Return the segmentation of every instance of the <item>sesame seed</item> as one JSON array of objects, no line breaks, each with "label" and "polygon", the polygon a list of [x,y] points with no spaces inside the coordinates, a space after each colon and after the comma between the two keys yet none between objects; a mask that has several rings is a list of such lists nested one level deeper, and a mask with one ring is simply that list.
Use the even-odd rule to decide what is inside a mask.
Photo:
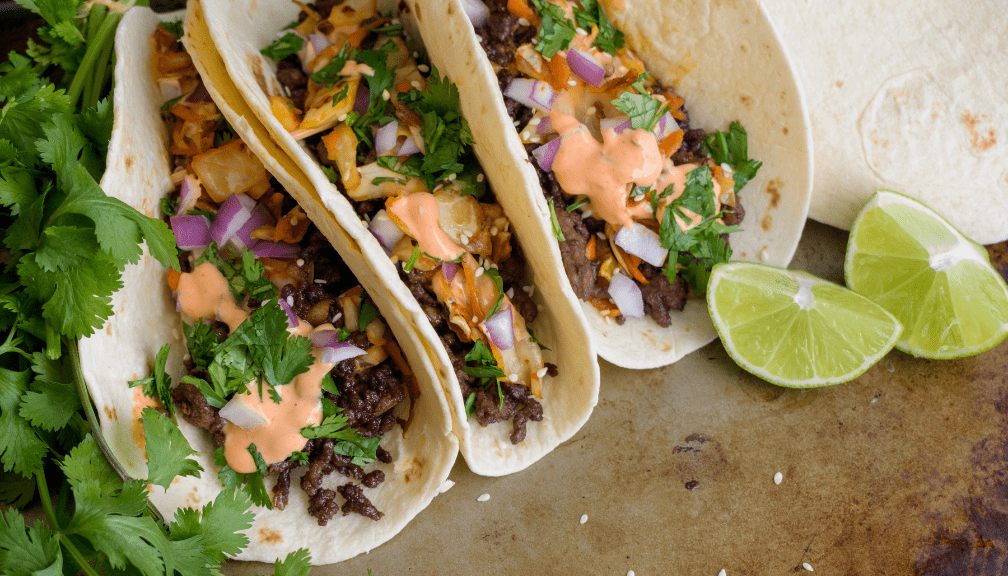
[{"label": "sesame seed", "polygon": [[584,524],[586,523],[588,519],[588,515],[586,514],[582,514],[580,518],[580,524]]},{"label": "sesame seed", "polygon": [[591,216],[592,215],[592,211],[589,207],[589,209],[583,210],[582,214],[583,218],[587,218]]},{"label": "sesame seed", "polygon": [[483,182],[484,180],[484,175],[485,174],[481,173],[477,175],[476,180],[478,182]]},{"label": "sesame seed", "polygon": [[507,294],[508,298],[513,298],[514,294],[514,291],[513,286],[506,291],[506,296]]},{"label": "sesame seed", "polygon": [[722,568],[718,574],[718,576],[727,576],[726,570]]},{"label": "sesame seed", "polygon": [[191,355],[188,353],[187,353],[183,356],[183,360],[186,361],[190,360],[191,359]]},{"label": "sesame seed", "polygon": [[336,119],[340,122],[346,121],[347,115],[346,113],[343,113]]},{"label": "sesame seed", "polygon": [[[537,377],[541,379],[542,378],[548,373],[548,367],[544,367],[542,368],[536,372]],[[585,519],[588,517],[586,515],[582,517]],[[582,523],[584,523],[584,520],[582,520]]]},{"label": "sesame seed", "polygon": [[573,86],[572,87],[577,85],[577,82],[574,80],[569,80],[568,83],[569,86]]},{"label": "sesame seed", "polygon": [[531,285],[527,291],[527,292],[530,297],[533,296],[533,295],[535,291],[535,286],[533,285]]},{"label": "sesame seed", "polygon": [[472,318],[472,323],[478,323],[478,319],[477,316],[474,315]]},{"label": "sesame seed", "polygon": [[412,53],[412,57],[414,58],[418,58],[419,57],[419,53],[417,51],[413,51]]},{"label": "sesame seed", "polygon": [[483,274],[484,270],[482,267],[476,269],[474,276],[477,277],[481,276]]},{"label": "sesame seed", "polygon": [[397,25],[401,23],[399,19],[397,18],[395,18],[391,20],[391,24],[393,25]]},{"label": "sesame seed", "polygon": [[774,483],[778,485],[782,483],[783,477],[782,473],[780,472],[776,472],[773,478],[774,482]]},{"label": "sesame seed", "polygon": [[516,120],[512,122],[515,127],[518,127],[520,125],[520,121]]},{"label": "sesame seed", "polygon": [[483,42],[483,38],[479,35],[476,35],[476,37],[477,41],[481,43]]},{"label": "sesame seed", "polygon": [[814,570],[812,566],[809,563],[805,562],[802,565],[802,567],[806,570],[810,572],[813,572]]},{"label": "sesame seed", "polygon": [[411,86],[416,89],[420,89],[421,85],[419,81],[415,80],[414,80],[410,82],[410,84]]},{"label": "sesame seed", "polygon": [[498,265],[496,263],[492,263],[492,261],[489,265],[489,268],[494,269],[498,269]]},{"label": "sesame seed", "polygon": [[517,374],[513,373],[508,376],[509,380],[514,383],[517,383],[519,378]]},{"label": "sesame seed", "polygon": [[429,72],[430,68],[426,65],[424,64],[420,64],[416,67],[420,72],[425,73]]},{"label": "sesame seed", "polygon": [[447,478],[438,490],[439,493],[444,493],[454,486],[455,482]]},{"label": "sesame seed", "polygon": [[531,24],[530,23],[526,18],[522,17],[518,19],[518,23],[522,26],[528,26]]},{"label": "sesame seed", "polygon": [[451,181],[455,181],[457,177],[457,174],[453,173],[448,176],[448,180]]},{"label": "sesame seed", "polygon": [[293,217],[291,220],[291,226],[297,226],[299,219],[298,217]]},{"label": "sesame seed", "polygon": [[485,502],[489,500],[490,499],[490,495],[486,493],[480,495],[477,499],[477,500],[481,502]]},{"label": "sesame seed", "polygon": [[490,230],[490,234],[493,236],[497,235],[499,231],[496,226],[492,226]]},{"label": "sesame seed", "polygon": [[537,117],[533,117],[529,122],[529,126],[538,126],[541,122],[541,118]]},{"label": "sesame seed", "polygon": [[606,239],[604,233],[602,232],[597,232],[596,234],[599,239],[604,240]]},{"label": "sesame seed", "polygon": [[469,243],[470,240],[468,236],[464,233],[460,233],[460,237],[459,238],[460,242],[464,245]]},{"label": "sesame seed", "polygon": [[337,312],[333,317],[333,322],[335,322],[341,319],[343,315],[343,313],[341,312]]},{"label": "sesame seed", "polygon": [[293,306],[294,302],[294,299],[292,295],[291,295],[286,298],[287,305],[289,306]]},{"label": "sesame seed", "polygon": [[586,109],[586,113],[589,115],[593,115],[597,113],[597,109],[595,106],[591,106]]},{"label": "sesame seed", "polygon": [[528,140],[532,134],[527,130],[522,133],[522,137],[524,140]]},{"label": "sesame seed", "polygon": [[390,99],[390,95],[387,89],[384,89],[382,93],[382,97],[384,101],[388,101]]},{"label": "sesame seed", "polygon": [[580,27],[578,27],[575,29],[578,34],[582,35],[586,35],[588,34],[587,31]]},{"label": "sesame seed", "polygon": [[635,572],[633,570],[629,570],[627,573],[627,576],[635,576]]},{"label": "sesame seed", "polygon": [[303,267],[305,263],[305,261],[304,260],[299,258],[296,262],[297,266],[299,267]]},{"label": "sesame seed", "polygon": [[315,284],[326,284],[327,282],[326,280],[322,279],[315,279],[313,280]]},{"label": "sesame seed", "polygon": [[613,324],[613,321],[611,316],[605,315],[607,316],[603,316],[603,318],[606,324],[611,325]]}]

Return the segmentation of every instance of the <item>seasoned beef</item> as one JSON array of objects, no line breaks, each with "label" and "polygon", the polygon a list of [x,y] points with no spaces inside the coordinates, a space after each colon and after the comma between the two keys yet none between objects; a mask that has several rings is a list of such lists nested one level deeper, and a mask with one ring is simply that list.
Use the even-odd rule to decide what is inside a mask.
[{"label": "seasoned beef", "polygon": [[357,513],[377,521],[385,514],[377,510],[364,494],[362,489],[358,486],[352,483],[348,483],[337,488],[337,490],[346,501],[342,507],[342,514],[346,515],[352,512]]},{"label": "seasoned beef", "polygon": [[[528,420],[541,421],[542,417],[542,407],[532,395],[530,389],[521,385],[500,381],[500,394],[496,385],[491,385],[485,388],[462,385],[463,398],[467,398],[471,393],[475,394],[474,415],[479,423],[484,426],[513,418],[513,430],[510,436],[513,445],[522,442],[526,434],[526,425]],[[503,397],[503,407],[500,405]]]},{"label": "seasoned beef", "polygon": [[369,488],[375,488],[385,480],[384,472],[381,470],[373,470],[372,472],[366,473],[360,483]]},{"label": "seasoned beef", "polygon": [[565,202],[554,197],[549,199],[553,204],[561,232],[565,240],[558,242],[565,271],[575,294],[582,300],[600,296],[600,290],[596,285],[598,266],[596,262],[589,259],[586,254],[586,247],[591,234],[585,226],[580,215],[577,211],[567,212]]},{"label": "seasoned beef", "polygon": [[307,93],[308,76],[303,71],[296,55],[292,55],[277,62],[277,80],[285,87],[289,90],[290,96],[293,103],[294,107],[300,110],[304,110],[305,101]]},{"label": "seasoned beef", "polygon": [[745,211],[741,201],[741,196],[736,194],[735,205],[733,208],[723,211],[722,220],[724,224],[729,226],[741,224],[745,215]]},{"label": "seasoned beef", "polygon": [[336,492],[330,489],[320,488],[309,496],[308,510],[309,514],[317,518],[317,522],[319,526],[325,526],[339,509],[339,505],[336,499]]},{"label": "seasoned beef", "polygon": [[284,461],[278,463],[270,464],[268,468],[268,473],[277,475],[276,483],[272,490],[273,494],[272,501],[275,508],[282,510],[286,507],[288,500],[289,494],[291,473],[293,469],[297,467],[297,463],[290,461]]},{"label": "seasoned beef", "polygon": [[224,421],[219,414],[219,409],[207,404],[202,392],[194,385],[182,382],[172,389],[171,394],[177,412],[191,425],[208,430],[212,435],[217,445],[223,445],[225,437],[223,431]]},{"label": "seasoned beef", "polygon": [[424,272],[414,268],[409,273],[403,272],[400,265],[399,270],[400,278],[406,285],[425,313],[433,328],[440,334],[449,330],[448,321],[448,313],[438,300],[435,294],[425,287],[430,284],[429,277],[434,272]]},{"label": "seasoned beef", "polygon": [[519,287],[513,291],[513,295],[510,299],[513,306],[521,315],[527,324],[534,322],[538,314],[538,307],[527,293]]},{"label": "seasoned beef", "polygon": [[682,310],[686,303],[687,285],[681,277],[677,276],[671,284],[661,269],[649,265],[645,262],[641,262],[640,267],[642,272],[649,281],[647,284],[637,283],[641,291],[645,313],[653,318],[660,327],[668,327],[671,322],[670,310]]},{"label": "seasoned beef", "polygon": [[395,425],[396,421],[391,408],[406,398],[406,387],[398,370],[393,370],[395,365],[393,360],[387,359],[381,364],[373,367],[355,371],[356,361],[351,358],[338,364],[331,373],[340,393],[338,397],[325,392],[326,396],[342,409],[349,425],[366,437],[378,436],[390,430]]}]

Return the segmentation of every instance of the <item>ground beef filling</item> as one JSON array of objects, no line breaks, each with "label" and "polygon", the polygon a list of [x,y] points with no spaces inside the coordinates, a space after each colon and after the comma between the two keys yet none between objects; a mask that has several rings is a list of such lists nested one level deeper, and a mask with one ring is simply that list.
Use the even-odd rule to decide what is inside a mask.
[{"label": "ground beef filling", "polygon": [[[349,425],[366,437],[382,436],[398,423],[404,431],[409,422],[395,417],[393,408],[401,402],[416,398],[418,393],[414,377],[403,375],[393,360],[389,358],[375,366],[358,369],[356,359],[344,360],[335,366],[330,374],[339,392],[338,396],[325,391],[324,395],[342,409]],[[371,504],[361,487],[375,488],[386,479],[382,470],[367,472],[348,457],[334,453],[332,439],[306,439],[304,451],[309,453],[307,468],[299,483],[309,497],[308,511],[323,527],[339,510],[344,515],[354,512],[378,521],[384,514]],[[324,236],[316,230],[308,234],[299,257],[305,264],[301,267],[309,281],[286,285],[278,292],[281,298],[293,303],[291,307],[297,316],[316,325],[329,322],[338,328],[345,325],[336,298],[358,282]],[[223,446],[225,422],[215,407],[208,405],[201,391],[193,384],[181,383],[171,390],[176,409],[188,423],[210,432],[217,446]],[[273,506],[283,510],[288,502],[292,473],[304,464],[288,460],[269,465],[268,472],[277,476],[272,491]],[[350,482],[333,490],[322,487],[323,479],[334,471],[361,484]],[[356,331],[349,341],[363,348],[369,346],[365,333]],[[228,337],[228,325],[214,321],[213,326],[219,341]],[[186,365],[191,375],[209,380],[210,375],[190,362]],[[378,446],[377,458],[381,463],[392,463],[391,453]]]}]

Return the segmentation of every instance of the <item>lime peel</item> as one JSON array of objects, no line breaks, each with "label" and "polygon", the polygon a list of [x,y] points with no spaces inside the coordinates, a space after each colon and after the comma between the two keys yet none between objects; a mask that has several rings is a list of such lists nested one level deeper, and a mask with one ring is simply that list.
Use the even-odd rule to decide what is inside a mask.
[{"label": "lime peel", "polygon": [[[932,209],[912,198],[887,190],[879,190],[864,206],[852,226],[845,262],[845,278],[848,286],[886,308],[900,320],[906,328],[895,347],[914,356],[938,359],[954,358],[974,355],[994,347],[1008,336],[1008,287],[999,273],[991,266],[985,249],[962,234]],[[892,270],[901,270],[900,282],[889,285],[882,281],[895,279]]]},{"label": "lime peel", "polygon": [[842,287],[801,271],[787,270],[750,262],[730,262],[715,266],[711,274],[707,299],[712,320],[729,355],[743,368],[764,380],[786,387],[814,387],[844,382],[856,378],[888,352],[895,345],[902,327],[895,317],[866,298]]}]

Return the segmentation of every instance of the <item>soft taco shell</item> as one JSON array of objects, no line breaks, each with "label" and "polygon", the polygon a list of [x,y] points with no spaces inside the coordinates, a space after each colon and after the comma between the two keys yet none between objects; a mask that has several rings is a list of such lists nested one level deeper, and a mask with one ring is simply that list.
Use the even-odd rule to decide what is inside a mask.
[{"label": "soft taco shell", "polygon": [[804,0],[777,0],[765,3],[794,58],[809,100],[817,168],[815,187],[809,217],[848,230],[863,205],[878,188],[894,189],[919,199],[943,215],[962,232],[983,245],[1008,240],[1008,98],[1004,97],[1008,80],[1008,17],[1004,3],[995,0],[964,2],[908,2],[904,0],[808,2]]},{"label": "soft taco shell", "polygon": [[[457,442],[451,431],[449,409],[439,389],[438,375],[425,352],[418,346],[399,307],[348,242],[340,252],[379,307],[415,373],[421,391],[408,435],[395,428],[384,436],[382,444],[394,457],[390,465],[378,464],[388,479],[367,495],[386,516],[377,522],[358,515],[336,516],[323,528],[306,511],[307,496],[294,483],[286,510],[255,509],[256,517],[248,533],[250,544],[237,558],[245,560],[272,561],[300,548],[308,548],[315,564],[336,562],[373,549],[396,534],[440,492],[457,456]],[[124,287],[113,298],[115,314],[100,332],[80,342],[81,367],[100,416],[103,434],[122,470],[133,477],[144,478],[147,472],[144,451],[134,442],[134,393],[127,381],[149,375],[158,349],[166,342],[173,345],[166,369],[177,383],[183,373],[181,323],[165,279],[166,271],[147,254],[138,265],[127,267],[123,275]],[[137,8],[126,13],[116,35],[115,126],[109,149],[108,168],[102,183],[103,190],[153,217],[158,214],[160,198],[171,189],[165,128],[159,115],[160,95],[151,72],[150,37],[159,19],[149,9]],[[201,452],[197,459],[204,468],[201,478],[181,477],[166,492],[158,487],[151,488],[150,500],[168,520],[179,507],[199,507],[212,500],[221,489],[211,457],[212,446],[207,435],[180,419],[179,426],[195,450]],[[232,86],[207,75],[207,62],[196,62],[207,88],[220,108],[231,110],[232,126],[247,143],[255,140],[261,129]],[[340,242],[340,231],[316,202],[302,202],[302,207],[331,241]],[[297,185],[295,167],[282,155],[275,161],[261,154],[264,164],[286,187]]]},{"label": "soft taco shell", "polygon": [[[706,4],[683,0],[620,0],[604,3],[606,13],[653,75],[685,98],[692,126],[725,130],[733,120],[740,120],[748,133],[749,156],[764,162],[758,174],[740,194],[746,211],[743,230],[730,236],[735,258],[785,267],[793,256],[804,225],[812,186],[812,144],[806,107],[791,62],[761,4],[750,0]],[[521,200],[527,207],[508,211],[530,215],[544,243],[555,246],[548,209],[535,170],[508,115],[494,72],[459,1],[409,0],[434,61],[459,84],[464,115],[487,119],[473,126],[477,153],[485,165],[494,165],[499,177],[526,191]],[[660,328],[653,320],[628,318],[623,325],[605,322],[590,303],[582,302],[599,356],[621,367],[643,369],[667,365],[717,338],[703,299],[691,299],[667,329]],[[556,263],[557,276],[567,285],[562,263]]]},{"label": "soft taco shell", "polygon": [[[314,191],[359,247],[378,276],[384,279],[389,290],[395,294],[416,329],[417,337],[442,372],[441,385],[451,404],[455,433],[459,439],[461,451],[470,469],[481,475],[499,476],[526,468],[574,434],[587,420],[598,399],[599,371],[585,322],[570,288],[557,276],[554,262],[559,262],[556,247],[542,241],[538,225],[521,211],[525,205],[507,200],[515,194],[501,193],[521,185],[502,171],[496,159],[481,156],[486,174],[510,219],[524,250],[536,290],[533,298],[540,306],[540,316],[533,325],[536,336],[553,350],[543,352],[544,361],[557,365],[560,374],[545,383],[542,401],[544,420],[528,424],[525,441],[513,446],[510,441],[511,421],[507,421],[483,427],[466,419],[464,402],[449,359],[422,309],[399,279],[396,268],[346,199],[329,181],[312,156],[295,141],[270,112],[270,96],[284,94],[275,77],[276,64],[260,54],[260,50],[274,41],[277,31],[296,18],[300,8],[289,0],[229,0],[209,2],[189,1],[189,9],[197,21],[205,23],[216,51],[250,108],[269,131],[269,136],[301,167],[314,185]],[[475,134],[477,125],[487,119],[464,109]],[[378,3],[383,13],[395,10],[399,2]],[[300,199],[298,190],[289,186],[288,190]],[[196,52],[211,48],[196,45]],[[460,80],[444,67],[455,82]]]}]

